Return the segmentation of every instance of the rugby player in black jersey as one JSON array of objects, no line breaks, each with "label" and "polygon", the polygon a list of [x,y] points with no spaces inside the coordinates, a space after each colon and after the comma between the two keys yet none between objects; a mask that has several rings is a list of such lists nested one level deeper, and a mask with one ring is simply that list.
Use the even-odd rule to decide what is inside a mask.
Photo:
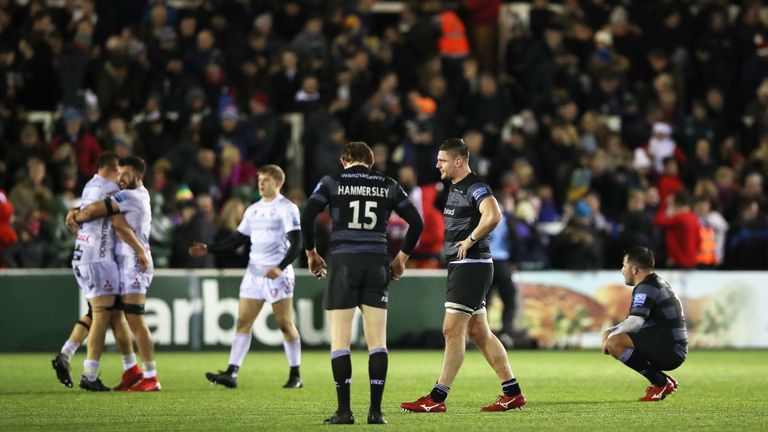
[{"label": "rugby player in black jersey", "polygon": [[455,378],[463,362],[465,353],[465,340],[467,335],[480,350],[500,381],[502,393],[492,404],[484,407],[480,411],[503,411],[522,407],[526,400],[512,371],[504,347],[488,326],[485,302],[493,277],[493,266],[488,237],[502,218],[499,206],[489,186],[469,168],[469,147],[460,139],[449,139],[442,144],[438,153],[436,166],[440,171],[442,180],[449,180],[451,184],[444,212],[445,226],[445,247],[448,264],[448,272],[443,331],[445,339],[445,349],[442,368],[438,380],[430,393],[412,402],[405,402],[400,405],[404,410],[414,412],[446,412],[445,401]]},{"label": "rugby player in black jersey", "polygon": [[[388,363],[388,352],[386,346],[386,326],[389,280],[401,278],[408,259],[423,229],[423,223],[417,210],[397,181],[371,169],[373,162],[373,151],[364,142],[351,142],[343,148],[341,155],[342,172],[322,178],[309,199],[301,219],[302,232],[310,271],[319,277],[325,277],[326,263],[316,251],[314,243],[314,219],[328,205],[333,222],[327,274],[329,282],[324,294],[323,305],[330,323],[331,343],[331,364],[337,391],[338,409],[332,416],[325,420],[325,424],[351,424],[355,421],[350,407],[351,359],[350,353],[352,326],[355,309],[359,307],[362,313],[365,337],[369,352],[369,369],[371,397],[368,418],[368,424],[382,424],[386,422],[381,412],[381,404]],[[409,226],[401,251],[390,263],[387,254],[386,226],[392,209],[405,219]]]},{"label": "rugby player in black jersey", "polygon": [[603,352],[619,360],[648,379],[651,385],[647,387],[646,394],[637,400],[644,402],[661,401],[678,388],[677,381],[663,372],[675,369],[684,362],[688,351],[686,322],[680,301],[667,282],[654,272],[655,259],[653,253],[647,247],[634,247],[625,252],[621,271],[626,285],[634,286],[630,311],[625,321],[604,331],[603,336]]}]

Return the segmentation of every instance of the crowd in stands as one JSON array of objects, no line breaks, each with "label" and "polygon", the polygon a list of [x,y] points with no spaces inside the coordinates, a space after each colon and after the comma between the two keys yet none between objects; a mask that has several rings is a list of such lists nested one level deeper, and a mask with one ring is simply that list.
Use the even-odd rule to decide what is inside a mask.
[{"label": "crowd in stands", "polygon": [[[503,204],[510,235],[509,253],[520,268],[594,269],[619,267],[623,249],[635,245],[651,246],[662,268],[768,269],[768,185],[768,15],[759,0],[727,1],[535,0],[522,9],[497,0],[399,1],[395,12],[381,12],[374,0],[208,0],[177,2],[158,0],[66,0],[51,6],[45,0],[0,1],[0,267],[67,267],[73,241],[63,225],[63,213],[76,204],[81,187],[96,172],[95,161],[102,150],[143,157],[150,168],[145,181],[153,200],[152,246],[156,267],[243,267],[248,252],[192,259],[186,252],[192,241],[212,242],[235,230],[245,207],[258,198],[257,167],[272,162],[291,169],[284,194],[301,205],[321,177],[338,169],[339,148],[350,140],[366,141],[375,151],[376,169],[401,181],[428,223],[412,262],[423,268],[442,267],[442,206],[447,190],[434,166],[438,147],[445,138],[463,137],[471,149],[471,169],[488,180]],[[404,231],[403,223],[393,216],[390,229],[395,251]],[[299,140],[302,157],[297,157],[291,140]]]}]

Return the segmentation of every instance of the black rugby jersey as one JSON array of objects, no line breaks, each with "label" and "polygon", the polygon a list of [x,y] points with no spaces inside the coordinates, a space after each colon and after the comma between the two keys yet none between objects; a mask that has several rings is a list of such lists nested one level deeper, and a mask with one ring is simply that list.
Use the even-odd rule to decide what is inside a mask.
[{"label": "black rugby jersey", "polygon": [[644,318],[645,322],[640,330],[649,330],[667,333],[676,344],[675,352],[684,359],[687,353],[687,330],[681,302],[666,281],[653,272],[634,288],[632,295],[632,304],[629,314]]},{"label": "black rugby jersey", "polygon": [[[445,230],[445,248],[448,262],[455,261],[458,251],[456,243],[466,239],[479,223],[481,216],[479,208],[482,201],[492,195],[491,189],[482,178],[471,172],[470,174],[457,183],[451,185],[444,210]],[[491,259],[491,255],[488,236],[479,239],[467,252],[465,259]]]},{"label": "black rugby jersey", "polygon": [[[333,223],[333,227],[330,240],[330,254],[374,253],[387,254],[387,239],[386,234],[387,222],[393,209],[402,216],[405,212],[418,218],[418,213],[402,187],[393,179],[363,166],[357,165],[333,175],[323,177],[318,184],[310,197],[311,201],[319,202],[323,207],[328,203]],[[413,243],[418,239],[419,229]],[[411,251],[403,249],[407,254]],[[305,235],[305,244],[308,244],[307,240]]]}]

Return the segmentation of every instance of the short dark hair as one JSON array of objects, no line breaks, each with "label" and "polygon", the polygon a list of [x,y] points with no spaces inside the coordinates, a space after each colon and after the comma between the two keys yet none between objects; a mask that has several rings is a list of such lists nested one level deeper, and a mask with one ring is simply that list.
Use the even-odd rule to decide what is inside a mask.
[{"label": "short dark hair", "polygon": [[459,138],[452,138],[450,139],[446,139],[442,144],[439,149],[440,151],[444,151],[452,153],[457,156],[464,158],[468,160],[469,156],[469,150],[466,144],[463,139]]},{"label": "short dark hair", "polygon": [[97,161],[97,169],[104,168],[110,166],[114,166],[118,164],[119,156],[118,158],[117,154],[111,151],[105,151],[98,156]]},{"label": "short dark hair", "polygon": [[686,189],[682,189],[674,193],[672,201],[677,206],[691,206],[691,195]]},{"label": "short dark hair", "polygon": [[345,145],[341,153],[341,159],[347,163],[360,162],[364,163],[368,166],[373,165],[374,159],[372,150],[365,142],[359,141],[353,141]]},{"label": "short dark hair", "polygon": [[143,177],[146,171],[146,164],[142,158],[135,156],[129,156],[119,159],[119,166],[129,166],[134,169],[135,172],[141,177]]},{"label": "short dark hair", "polygon": [[653,252],[649,248],[642,246],[637,246],[625,250],[624,254],[626,257],[628,262],[631,262],[641,269],[646,269],[653,270],[655,265],[655,258]]}]

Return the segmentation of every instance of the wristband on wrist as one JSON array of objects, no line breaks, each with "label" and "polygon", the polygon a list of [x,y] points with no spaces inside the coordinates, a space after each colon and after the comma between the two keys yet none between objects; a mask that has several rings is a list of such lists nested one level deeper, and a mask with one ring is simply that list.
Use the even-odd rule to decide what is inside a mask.
[{"label": "wristband on wrist", "polygon": [[472,235],[472,233],[470,233],[469,238],[472,242],[477,242],[477,239],[473,237],[475,236]]}]

